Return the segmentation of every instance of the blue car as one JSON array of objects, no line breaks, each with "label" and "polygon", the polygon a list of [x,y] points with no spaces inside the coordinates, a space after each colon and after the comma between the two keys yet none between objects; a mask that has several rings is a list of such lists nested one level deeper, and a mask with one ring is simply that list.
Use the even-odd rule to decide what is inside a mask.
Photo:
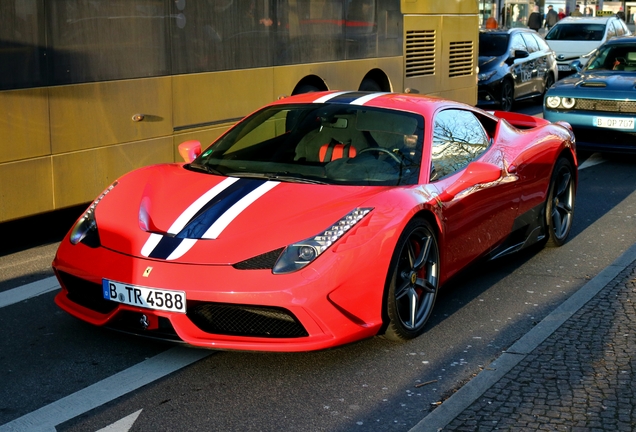
[{"label": "blue car", "polygon": [[549,89],[544,100],[543,111],[544,118],[552,122],[561,120],[570,123],[576,136],[578,150],[607,152],[636,153],[636,36],[629,36],[612,39],[599,46],[583,68],[579,61],[572,61],[571,66],[577,73],[559,81]]}]

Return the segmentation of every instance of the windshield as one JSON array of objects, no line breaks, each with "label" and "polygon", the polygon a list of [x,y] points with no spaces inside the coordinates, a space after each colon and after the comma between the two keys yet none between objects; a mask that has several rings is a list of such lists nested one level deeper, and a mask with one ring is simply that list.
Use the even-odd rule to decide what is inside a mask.
[{"label": "windshield", "polygon": [[479,56],[499,56],[503,55],[507,53],[508,48],[509,34],[480,33],[479,40]]},{"label": "windshield", "polygon": [[571,24],[557,24],[551,29],[545,37],[546,40],[556,40],[579,41],[602,41],[605,31],[605,24],[577,23],[573,23]]},{"label": "windshield", "polygon": [[636,44],[623,45],[615,44],[603,45],[596,51],[588,62],[585,70],[591,71],[592,70],[630,71],[636,71]]},{"label": "windshield", "polygon": [[269,107],[255,113],[243,120],[204,152],[188,168],[233,177],[253,177],[292,182],[352,185],[408,185],[417,184],[420,170],[423,136],[423,117],[414,114],[373,108],[333,103],[322,104],[284,105]]}]

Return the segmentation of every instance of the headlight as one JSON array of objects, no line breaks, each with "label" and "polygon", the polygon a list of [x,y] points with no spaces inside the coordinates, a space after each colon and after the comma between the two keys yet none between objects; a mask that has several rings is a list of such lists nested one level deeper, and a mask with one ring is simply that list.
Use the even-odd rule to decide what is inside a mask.
[{"label": "headlight", "polygon": [[76,223],[71,230],[69,239],[72,244],[75,245],[82,241],[91,231],[96,231],[97,227],[94,213],[97,205],[119,182],[116,181],[111,185],[93,202]]},{"label": "headlight", "polygon": [[325,231],[315,236],[300,242],[295,243],[286,247],[272,269],[274,274],[282,274],[294,272],[303,268],[313,261],[338,240],[348,231],[366,216],[373,208],[357,208],[346,215]]},{"label": "headlight", "polygon": [[576,103],[576,99],[569,97],[550,96],[545,99],[545,103],[548,108],[555,109],[561,107],[567,109],[572,109]]},{"label": "headlight", "polygon": [[555,109],[560,105],[561,99],[560,97],[556,96],[551,96],[546,98],[546,105],[550,108]]},{"label": "headlight", "polygon": [[478,74],[478,80],[480,81],[484,81],[490,79],[496,72],[496,70],[491,70],[493,71],[489,71],[481,73]]},{"label": "headlight", "polygon": [[573,98],[562,98],[561,103],[562,104],[564,108],[569,109],[573,108],[575,104],[575,99]]}]

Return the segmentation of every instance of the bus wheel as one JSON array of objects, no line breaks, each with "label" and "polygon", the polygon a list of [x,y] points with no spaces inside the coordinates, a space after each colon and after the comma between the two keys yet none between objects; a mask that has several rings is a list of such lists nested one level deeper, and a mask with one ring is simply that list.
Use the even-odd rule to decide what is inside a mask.
[{"label": "bus wheel", "polygon": [[361,82],[359,90],[360,91],[382,92],[383,91],[379,84],[374,80],[372,79],[366,78]]},{"label": "bus wheel", "polygon": [[308,93],[321,91],[320,89],[313,85],[309,84],[303,84],[299,86],[298,86],[293,93],[293,95]]}]

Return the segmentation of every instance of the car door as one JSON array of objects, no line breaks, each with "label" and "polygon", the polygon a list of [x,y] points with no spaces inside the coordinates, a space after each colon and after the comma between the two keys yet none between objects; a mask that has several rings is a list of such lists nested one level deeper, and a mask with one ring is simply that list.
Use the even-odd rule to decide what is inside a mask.
[{"label": "car door", "polygon": [[528,66],[530,70],[530,81],[528,87],[528,93],[537,94],[542,92],[543,84],[547,66],[547,54],[541,51],[539,45],[531,33],[524,33],[522,36],[527,47],[530,55],[527,60]]},{"label": "car door", "polygon": [[[440,202],[444,228],[443,245],[444,264],[449,274],[454,273],[476,258],[489,251],[510,233],[518,208],[517,186],[515,182],[500,181],[479,185],[475,188],[458,193],[453,199]],[[448,109],[436,113],[433,122],[431,161],[431,183],[441,195],[444,191],[456,186],[470,162],[477,160],[493,163],[502,169],[502,177],[506,173],[504,156],[491,146],[491,138],[478,118],[471,110]]]},{"label": "car door", "polygon": [[512,71],[513,77],[515,84],[515,99],[525,96],[530,92],[531,84],[531,78],[534,60],[530,56],[523,58],[514,58],[514,57],[515,51],[521,51],[528,52],[528,49],[522,36],[520,33],[515,33],[511,35],[511,41],[510,45],[511,51],[511,56],[515,59],[513,60]]}]

